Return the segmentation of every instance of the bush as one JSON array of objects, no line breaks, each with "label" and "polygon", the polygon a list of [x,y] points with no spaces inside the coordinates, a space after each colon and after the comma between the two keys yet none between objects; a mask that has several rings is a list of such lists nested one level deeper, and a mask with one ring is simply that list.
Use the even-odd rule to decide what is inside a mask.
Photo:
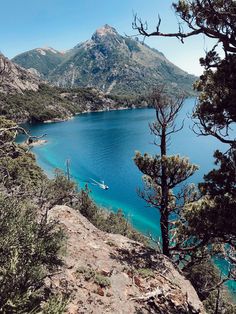
[{"label": "bush", "polygon": [[43,288],[44,284],[44,279],[50,272],[55,271],[60,264],[61,266],[61,261],[58,255],[61,249],[64,237],[61,230],[55,227],[55,223],[47,223],[43,220],[37,221],[34,208],[30,205],[26,203],[22,203],[15,199],[0,195],[0,289],[0,313],[25,313],[29,312],[40,305],[40,303],[45,297]]},{"label": "bush", "polygon": [[52,295],[48,300],[43,306],[43,309],[41,313],[39,314],[61,314],[65,313],[66,308],[68,303],[68,297],[67,297],[63,295]]},{"label": "bush", "polygon": [[87,186],[79,192],[79,201],[76,207],[81,213],[83,215],[92,223],[99,229],[106,232],[116,234],[120,234],[126,236],[132,240],[141,242],[147,245],[147,238],[134,229],[130,223],[126,219],[121,209],[120,209],[115,213],[106,211],[98,207],[91,199],[89,195],[89,190]]},{"label": "bush", "polygon": [[216,266],[215,266],[211,260],[202,260],[198,265],[194,265],[187,270],[186,274],[188,279],[189,279],[196,290],[200,298],[203,302],[205,307],[208,314],[216,314],[216,309],[217,299],[219,299],[219,309],[218,313],[229,314],[236,314],[236,306],[232,304],[232,301],[230,300],[229,293],[226,287],[222,286],[220,288],[220,294],[218,297],[218,289],[213,290],[221,280],[221,276],[220,272]]},{"label": "bush", "polygon": [[99,274],[97,274],[96,276],[95,274],[94,282],[99,285],[103,288],[110,287],[111,283],[109,278]]}]

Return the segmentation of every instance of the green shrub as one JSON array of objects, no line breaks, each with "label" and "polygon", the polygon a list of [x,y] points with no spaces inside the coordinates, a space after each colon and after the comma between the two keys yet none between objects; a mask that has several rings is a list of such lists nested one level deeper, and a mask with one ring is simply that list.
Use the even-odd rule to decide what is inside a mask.
[{"label": "green shrub", "polygon": [[82,274],[85,280],[87,281],[91,279],[92,277],[93,279],[95,275],[95,271],[92,268],[86,267],[81,266],[80,268],[79,266],[76,272],[78,274]]},{"label": "green shrub", "polygon": [[189,279],[196,290],[200,298],[203,302],[205,307],[208,314],[216,314],[216,309],[217,299],[219,299],[219,309],[218,313],[231,314],[236,314],[236,305],[233,304],[226,287],[223,284],[220,288],[220,294],[218,297],[218,289],[212,290],[222,281],[221,275],[219,269],[215,266],[211,260],[203,260],[198,264],[188,268],[185,273],[188,279]]},{"label": "green shrub", "polygon": [[109,278],[99,274],[97,274],[96,276],[95,274],[94,281],[95,283],[99,285],[103,288],[110,287],[111,283]]},{"label": "green shrub", "polygon": [[145,237],[133,228],[124,215],[120,208],[116,213],[112,212],[105,211],[105,210],[98,207],[91,199],[89,195],[89,190],[87,186],[79,192],[79,201],[76,207],[81,213],[83,215],[92,223],[99,229],[106,232],[116,234],[120,234],[126,236],[131,239],[137,241],[147,244],[147,238]]},{"label": "green shrub", "polygon": [[68,297],[63,295],[58,295],[60,294],[51,296],[43,306],[43,310],[39,313],[46,314],[61,314],[65,313],[67,307],[68,301]]},{"label": "green shrub", "polygon": [[137,269],[136,272],[139,275],[143,278],[145,279],[148,278],[154,278],[155,276],[153,270],[148,268],[139,268],[141,269]]},{"label": "green shrub", "polygon": [[44,279],[47,274],[56,270],[58,266],[62,263],[59,255],[62,245],[64,236],[61,230],[56,227],[55,223],[46,223],[45,219],[37,221],[34,208],[29,204],[20,202],[16,199],[0,195],[0,285],[0,313],[26,313],[38,306],[45,296],[43,288],[44,284]]}]

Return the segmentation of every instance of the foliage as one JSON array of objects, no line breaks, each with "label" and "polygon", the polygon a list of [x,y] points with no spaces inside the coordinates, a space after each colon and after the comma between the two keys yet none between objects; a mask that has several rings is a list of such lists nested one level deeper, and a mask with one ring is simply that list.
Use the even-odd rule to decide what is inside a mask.
[{"label": "foliage", "polygon": [[219,303],[218,306],[218,313],[231,314],[236,314],[236,307],[235,305],[225,291],[221,292],[220,296],[218,296],[218,292],[216,291],[212,291],[209,296],[203,303],[205,308],[207,312],[207,314],[213,314],[217,313],[216,310],[217,303]]},{"label": "foliage", "polygon": [[[197,166],[190,163],[187,158],[182,158],[178,155],[172,156],[167,156],[167,142],[171,134],[178,132],[175,124],[175,120],[183,102],[183,98],[179,98],[175,101],[167,96],[163,89],[158,89],[151,95],[151,99],[156,110],[156,121],[149,127],[159,142],[155,142],[156,145],[160,146],[160,155],[151,156],[146,153],[142,156],[140,152],[136,152],[134,159],[134,162],[142,173],[144,174],[143,179],[145,187],[143,192],[139,192],[140,196],[145,199],[150,206],[155,208],[160,211],[160,222],[162,249],[164,255],[171,256],[171,250],[177,249],[176,238],[172,238],[175,231],[176,222],[173,222],[173,217],[178,221],[181,209],[183,205],[174,194],[173,189],[192,175],[198,168]],[[188,200],[184,199],[184,203]]]},{"label": "foliage", "polygon": [[119,96],[115,95],[107,95],[93,88],[62,88],[52,87],[41,84],[37,92],[31,91],[24,92],[24,94],[10,94],[8,95],[0,93],[0,115],[4,116],[17,122],[29,122],[36,123],[50,120],[55,121],[66,119],[76,114],[86,111],[92,111],[112,109],[118,109],[120,106],[130,108],[133,106],[142,107],[147,105],[143,101],[143,97],[137,97],[137,95],[131,96],[125,93]]},{"label": "foliage", "polygon": [[[184,23],[180,25],[178,32],[164,33],[160,32],[161,18],[158,19],[156,31],[149,32],[147,24],[143,23],[141,19],[135,17],[133,26],[144,36],[162,36],[177,37],[183,42],[185,38],[200,34],[215,39],[215,44],[200,61],[205,70],[194,87],[199,93],[198,102],[193,115],[195,122],[194,131],[199,135],[207,136],[211,135],[221,142],[229,145],[225,152],[215,151],[216,167],[204,177],[204,182],[199,185],[202,198],[194,203],[186,205],[182,213],[182,221],[186,222],[179,225],[179,231],[177,236],[185,240],[191,236],[192,247],[195,251],[195,259],[199,260],[209,254],[213,255],[217,254],[228,260],[231,265],[229,276],[235,278],[235,271],[234,267],[236,263],[235,240],[235,230],[236,222],[235,207],[236,194],[235,190],[236,150],[235,134],[236,112],[235,102],[236,98],[235,88],[236,76],[235,68],[236,62],[236,43],[235,39],[236,3],[232,0],[199,0],[180,0],[173,4],[176,13]],[[216,292],[212,292],[211,296],[214,300]],[[210,309],[209,313],[215,313],[217,310]],[[186,25],[188,30],[183,30]],[[219,54],[220,48],[223,53]],[[206,304],[210,305],[209,299]],[[190,245],[188,240],[186,246]]]},{"label": "foliage", "polygon": [[76,271],[76,273],[80,275],[81,273],[86,281],[87,281],[91,279],[92,277],[93,279],[95,275],[95,271],[92,268],[88,267],[80,266],[82,267],[78,267]]},{"label": "foliage", "polygon": [[3,117],[0,117],[0,142],[1,140],[0,149],[0,186],[1,190],[10,194],[15,195],[20,194],[22,199],[29,196],[29,192],[33,195],[40,188],[41,181],[46,180],[46,177],[43,172],[36,164],[34,155],[26,151],[26,149],[12,142],[15,140],[16,136],[21,129],[13,122],[8,120]]},{"label": "foliage", "polygon": [[[26,151],[26,149],[18,145],[13,142],[19,132],[25,132],[23,128],[19,127],[15,123],[0,116],[0,187],[1,191],[0,198],[0,249],[1,253],[0,260],[0,313],[62,313],[65,306],[64,302],[59,296],[49,297],[51,293],[48,289],[44,289],[44,279],[56,270],[62,263],[60,256],[61,254],[64,241],[64,236],[61,230],[55,222],[47,222],[47,215],[44,214],[44,207],[49,208],[44,204],[51,204],[58,201],[60,196],[56,195],[52,199],[52,189],[56,188],[59,193],[66,187],[59,184],[64,181],[56,178],[51,182],[43,173],[43,172],[36,164],[34,155]],[[62,195],[62,192],[59,199],[65,199],[67,190]]]},{"label": "foliage", "polygon": [[208,239],[208,241],[213,240],[217,242],[227,243],[235,247],[236,245],[236,236],[235,232],[236,228],[236,222],[234,218],[236,205],[236,187],[235,182],[233,179],[235,175],[234,161],[230,159],[230,157],[223,154],[218,151],[214,154],[217,159],[217,163],[221,163],[219,169],[213,169],[209,174],[205,175],[205,182],[201,183],[200,187],[203,197],[198,201],[185,208],[185,216],[188,222],[188,232]]},{"label": "foliage", "polygon": [[[200,187],[202,194],[206,197],[210,194],[210,199],[213,204],[211,211],[205,218],[208,223],[208,227],[212,230],[215,237],[222,238],[222,242],[226,242],[235,247],[236,247],[236,222],[235,218],[236,198],[236,179],[235,181],[236,169],[235,167],[236,163],[236,152],[233,150],[226,155],[218,151],[215,152],[214,156],[216,159],[217,169],[214,169],[206,175],[204,176],[205,182],[201,183]],[[204,212],[204,209],[201,210]]]},{"label": "foliage", "polygon": [[110,279],[108,277],[98,274],[94,277],[94,282],[104,288],[109,287],[111,284]]},{"label": "foliage", "polygon": [[154,278],[155,276],[155,275],[152,269],[148,268],[138,268],[140,269],[136,269],[135,272],[136,273],[140,276],[145,279],[148,278]]},{"label": "foliage", "polygon": [[46,201],[45,204],[49,209],[56,205],[64,205],[73,206],[74,201],[77,194],[77,189],[76,184],[72,181],[68,180],[61,170],[57,169],[56,168],[54,178],[50,180],[48,180],[42,191],[41,198],[42,199],[43,197]]},{"label": "foliage", "polygon": [[88,267],[87,267],[82,266],[77,268],[77,271],[76,271],[79,276],[82,275],[86,281],[88,281],[92,279],[94,283],[98,284],[99,285],[104,288],[109,287],[111,284],[110,280],[108,277],[95,272],[92,268]]},{"label": "foliage", "polygon": [[185,269],[185,273],[187,274],[187,278],[189,279],[194,286],[201,300],[206,300],[209,296],[211,292],[212,288],[213,288],[218,285],[221,280],[221,277],[219,269],[214,265],[212,261],[203,259],[205,260],[201,260],[199,264],[195,264]]},{"label": "foliage", "polygon": [[[218,254],[222,255],[226,258],[233,264],[236,262],[235,255],[236,240],[235,235],[236,217],[235,213],[236,205],[236,189],[235,185],[236,145],[234,131],[236,120],[236,110],[235,103],[236,97],[235,88],[236,74],[235,76],[236,52],[236,43],[234,39],[235,33],[235,19],[236,6],[235,2],[231,0],[223,1],[179,1],[174,7],[177,13],[187,24],[190,28],[189,36],[193,35],[191,32],[204,33],[206,36],[217,39],[216,45],[207,53],[205,57],[200,59],[201,64],[205,69],[203,74],[195,85],[196,90],[200,92],[199,100],[194,113],[195,123],[194,131],[199,134],[205,136],[209,135],[213,136],[220,141],[229,145],[229,149],[224,153],[217,151],[214,153],[216,168],[209,172],[204,178],[205,182],[201,183],[199,187],[202,195],[202,199],[186,208],[184,216],[188,223],[183,231],[188,233],[192,233],[204,246],[207,243],[214,243],[214,246],[207,246],[211,248],[218,244],[222,244]],[[221,46],[224,54],[220,55],[215,48]],[[232,269],[230,275],[234,277]]]},{"label": "foliage", "polygon": [[[235,72],[236,66],[236,55],[229,55],[226,59],[217,61],[217,71],[215,71],[216,64],[213,65],[213,68],[207,68],[204,73],[200,78],[200,79],[195,85],[195,89],[200,92],[198,104],[194,113],[194,117],[196,118],[196,131],[203,135],[212,135],[224,143],[232,145],[234,140],[231,128],[235,124],[236,116],[235,102],[236,98],[235,86],[236,78]],[[205,60],[209,58],[208,55]]]},{"label": "foliage", "polygon": [[146,244],[147,243],[147,239],[133,228],[131,224],[127,220],[122,212],[120,208],[116,213],[112,212],[108,212],[103,209],[99,208],[92,200],[89,196],[89,190],[87,186],[79,192],[78,204],[77,202],[76,208],[91,222],[98,228],[103,231],[110,233],[120,234],[126,236],[131,239],[137,241],[142,242]]},{"label": "foliage", "polygon": [[57,295],[52,295],[43,306],[43,308],[41,312],[38,314],[62,314],[66,312],[67,305],[68,303],[68,299],[66,296],[59,294]]},{"label": "foliage", "polygon": [[19,313],[28,312],[38,306],[45,296],[43,288],[44,284],[43,279],[51,272],[55,271],[60,264],[61,266],[61,261],[58,255],[62,245],[63,235],[60,229],[55,229],[55,223],[47,223],[44,218],[37,221],[34,208],[29,204],[6,196],[0,195],[0,249],[1,253],[0,260],[0,311],[4,313]]},{"label": "foliage", "polygon": [[158,206],[160,190],[159,188],[161,185],[161,168],[163,165],[166,169],[167,185],[169,189],[173,189],[178,183],[185,181],[189,177],[196,171],[198,167],[194,165],[190,164],[189,160],[185,157],[181,157],[178,155],[169,156],[163,155],[164,156],[156,155],[152,156],[146,153],[142,156],[140,152],[137,152],[134,160],[137,165],[142,172],[145,172],[145,176],[143,178],[147,186],[151,186],[156,192],[154,201]]},{"label": "foliage", "polygon": [[212,314],[217,313],[216,308],[218,305],[218,313],[232,314],[236,313],[236,306],[232,304],[232,301],[226,288],[222,287],[220,283],[222,282],[222,276],[219,270],[213,263],[211,260],[203,260],[198,264],[193,265],[184,271],[187,277],[191,282],[195,288],[200,298],[203,302],[206,309],[207,313]]},{"label": "foliage", "polygon": [[0,102],[1,106],[0,115],[4,115],[8,118],[18,122],[27,121],[33,122],[49,120],[58,118],[60,119],[64,119],[71,115],[75,114],[76,110],[75,106],[67,101],[60,97],[60,93],[58,89],[44,85],[40,85],[38,92],[28,91],[23,94],[0,94]]},{"label": "foliage", "polygon": [[22,194],[29,192],[29,190],[35,190],[39,187],[40,183],[45,177],[44,175],[35,162],[35,157],[31,154],[23,154],[14,159],[7,157],[1,159],[1,167],[3,171],[1,173],[2,177],[2,181],[6,189],[14,191],[14,186],[17,190],[17,187],[21,189]]}]

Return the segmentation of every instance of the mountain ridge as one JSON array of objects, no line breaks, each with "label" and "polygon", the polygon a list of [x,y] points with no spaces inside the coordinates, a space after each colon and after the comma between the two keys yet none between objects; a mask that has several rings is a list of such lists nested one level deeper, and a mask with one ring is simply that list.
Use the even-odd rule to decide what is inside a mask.
[{"label": "mountain ridge", "polygon": [[[126,108],[143,107],[148,106],[144,98],[122,98],[115,96],[109,96],[94,88],[77,88],[73,89],[61,88],[49,85],[33,72],[37,70],[27,70],[14,63],[0,53],[0,114],[19,123],[30,122],[56,122],[66,120],[77,114],[84,112],[97,111]],[[45,50],[39,52],[43,54]]]},{"label": "mountain ridge", "polygon": [[34,69],[39,76],[44,79],[46,79],[50,71],[56,66],[61,63],[64,58],[64,53],[50,47],[46,47],[42,48],[36,48],[20,54],[20,62],[17,57],[16,55],[16,57],[12,59],[12,61],[27,69]]},{"label": "mountain ridge", "polygon": [[[57,51],[56,54],[50,51],[46,51],[44,55],[40,54],[39,48],[26,52],[15,57],[12,60],[22,66],[29,68],[35,68],[45,80],[46,79],[56,86],[73,88],[78,86],[83,87],[94,87],[99,89],[106,93],[110,93],[120,95],[135,95],[146,94],[157,85],[162,84],[166,85],[170,92],[180,93],[184,92],[190,94],[192,93],[192,84],[197,78],[182,70],[169,61],[161,52],[142,43],[137,39],[121,36],[114,27],[105,24],[94,32],[90,40],[78,44],[68,51],[63,54]],[[41,62],[36,62],[39,58]]]}]

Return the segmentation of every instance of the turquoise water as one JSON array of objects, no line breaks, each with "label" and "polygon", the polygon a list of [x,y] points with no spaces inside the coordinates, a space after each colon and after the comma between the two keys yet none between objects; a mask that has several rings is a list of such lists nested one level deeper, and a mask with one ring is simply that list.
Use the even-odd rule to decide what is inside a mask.
[{"label": "turquoise water", "polygon": [[[159,153],[158,147],[153,144],[154,136],[150,134],[149,125],[155,118],[155,111],[151,109],[136,109],[129,110],[89,113],[78,116],[68,121],[60,123],[27,125],[33,135],[47,134],[48,143],[42,146],[34,147],[33,151],[36,155],[38,163],[51,177],[55,168],[65,169],[65,160],[70,159],[70,170],[73,178],[81,187],[92,178],[96,180],[104,180],[110,190],[103,190],[96,186],[89,184],[94,200],[99,204],[114,210],[121,208],[134,226],[143,233],[150,233],[154,236],[159,236],[159,213],[153,208],[147,207],[146,203],[137,195],[137,188],[142,186],[142,176],[132,160],[136,150],[155,154]],[[211,137],[199,137],[191,131],[192,122],[189,116],[193,107],[194,99],[188,99],[177,119],[177,124],[185,120],[184,129],[172,136],[168,154],[178,154],[189,157],[192,162],[199,165],[200,169],[188,181],[196,183],[202,180],[204,174],[214,167],[212,154],[216,148],[228,148]]]},{"label": "turquoise water", "polygon": [[[121,208],[134,226],[140,231],[146,234],[150,233],[154,236],[159,236],[159,213],[154,208],[150,208],[137,194],[137,187],[142,188],[142,175],[138,170],[132,159],[136,149],[142,152],[159,153],[158,147],[153,144],[154,138],[150,133],[149,125],[155,118],[155,111],[152,108],[92,113],[84,114],[66,122],[60,123],[29,125],[30,130],[33,135],[47,134],[48,144],[33,148],[39,164],[49,175],[53,175],[53,169],[58,168],[65,170],[65,160],[70,159],[70,168],[73,179],[82,187],[91,178],[98,180],[104,180],[110,190],[103,190],[91,184],[89,186],[92,191],[92,196],[97,203],[113,210]],[[227,149],[212,137],[199,137],[191,131],[192,122],[189,116],[194,104],[194,99],[188,99],[185,104],[177,120],[177,124],[185,119],[184,129],[172,136],[168,154],[178,154],[189,157],[192,162],[200,166],[200,170],[188,181],[196,183],[202,180],[204,174],[214,167],[212,153],[217,148]]]},{"label": "turquoise water", "polygon": [[[66,167],[66,160],[70,159],[70,170],[73,178],[80,186],[84,186],[92,178],[96,180],[104,180],[110,190],[103,190],[89,183],[93,198],[96,203],[115,211],[120,207],[136,229],[146,234],[150,233],[155,237],[160,236],[159,223],[159,213],[154,208],[150,208],[137,194],[137,187],[142,188],[142,176],[132,160],[136,150],[153,154],[159,154],[158,147],[153,144],[154,138],[150,133],[149,125],[155,118],[155,111],[152,108],[92,113],[84,114],[62,123],[27,125],[33,135],[40,135],[47,133],[48,144],[32,148],[38,163],[49,176],[53,176],[53,169],[59,168],[65,171]],[[224,151],[228,148],[212,137],[199,137],[191,130],[193,123],[189,116],[191,114],[195,99],[188,99],[177,119],[177,124],[181,125],[182,120],[185,119],[184,128],[178,133],[173,135],[171,139],[168,154],[178,154],[189,157],[191,162],[197,164],[201,168],[187,181],[191,183],[198,183],[203,179],[203,175],[214,167],[213,152],[218,148]],[[222,260],[217,262],[221,269],[225,268],[225,264]],[[231,291],[235,288],[235,284],[228,282]]]}]

